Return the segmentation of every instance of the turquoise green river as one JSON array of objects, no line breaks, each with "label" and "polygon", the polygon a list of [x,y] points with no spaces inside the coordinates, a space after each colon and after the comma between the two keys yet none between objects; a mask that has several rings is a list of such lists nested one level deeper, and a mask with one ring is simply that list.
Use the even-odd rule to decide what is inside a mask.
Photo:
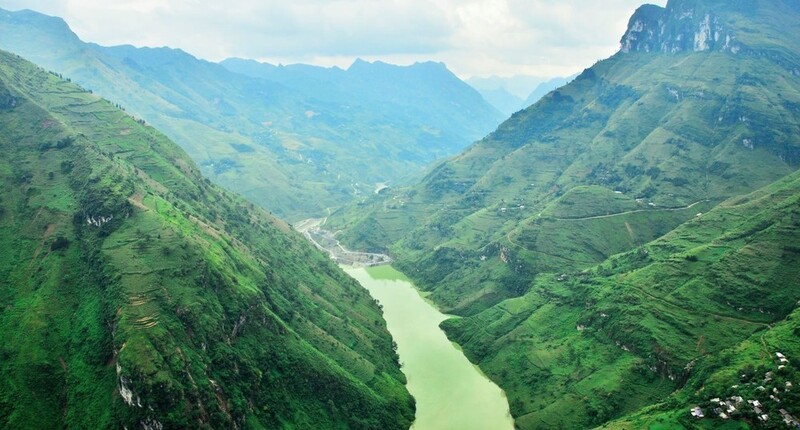
[{"label": "turquoise green river", "polygon": [[408,279],[390,266],[381,266],[367,269],[343,267],[346,272],[361,283],[382,306],[387,325],[396,343],[402,369],[408,380],[408,389],[416,400],[416,418],[412,430],[510,430],[514,428],[507,400],[502,390],[485,376],[475,365],[471,364],[458,347],[448,339],[438,325],[448,317],[424,299]]}]

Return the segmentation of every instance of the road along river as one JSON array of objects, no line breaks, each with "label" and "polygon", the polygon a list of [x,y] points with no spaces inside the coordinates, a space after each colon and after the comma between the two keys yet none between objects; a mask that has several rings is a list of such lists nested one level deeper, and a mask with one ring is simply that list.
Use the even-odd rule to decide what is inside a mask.
[{"label": "road along river", "polygon": [[382,306],[389,330],[395,340],[403,371],[408,380],[408,389],[416,400],[417,412],[413,430],[510,430],[514,428],[505,394],[474,365],[470,363],[458,347],[447,339],[439,324],[449,317],[441,313],[431,304],[424,299],[408,279],[390,266],[380,266],[368,268],[343,267],[346,272],[361,283]]}]

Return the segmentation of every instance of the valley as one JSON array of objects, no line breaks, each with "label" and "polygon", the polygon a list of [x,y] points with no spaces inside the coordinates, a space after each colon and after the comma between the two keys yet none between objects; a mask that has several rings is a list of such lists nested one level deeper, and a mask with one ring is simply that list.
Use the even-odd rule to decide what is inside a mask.
[{"label": "valley", "polygon": [[129,45],[106,47],[81,41],[63,20],[27,10],[11,12],[0,9],[0,47],[18,54],[89,89],[164,132],[187,152],[206,177],[262,206],[289,221],[324,215],[329,208],[335,208],[373,192],[376,184],[413,182],[430,162],[455,154],[493,129],[503,116],[441,63],[427,62],[403,66],[357,60],[346,68],[303,65],[275,65],[233,58],[214,63],[197,58],[177,48],[136,48]]},{"label": "valley", "polygon": [[[235,51],[215,62],[175,49],[85,43],[62,19],[31,11],[0,11],[0,213],[0,428],[77,428],[418,429],[800,429],[800,26],[798,0],[668,0],[664,6],[642,5],[631,14],[615,53],[568,78],[540,79],[527,100],[503,87],[533,76],[473,77],[474,90],[440,61],[416,61],[400,67],[379,59],[304,53],[302,57],[348,65],[281,64],[243,58]],[[447,22],[495,15],[461,7]]]},{"label": "valley", "polygon": [[[777,370],[771,363],[775,353],[794,354],[796,323],[792,318],[800,296],[797,256],[791,244],[797,236],[794,180],[797,176],[800,95],[798,33],[787,21],[800,15],[794,2],[753,2],[730,5],[719,1],[673,1],[664,8],[645,5],[632,16],[618,54],[599,62],[525,111],[515,113],[498,129],[457,156],[438,164],[418,184],[368,197],[328,216],[327,228],[342,233],[336,238],[349,247],[390,254],[396,266],[446,313],[459,316],[441,323],[450,338],[462,346],[467,356],[506,392],[518,428],[589,428],[617,422],[619,427],[714,428],[726,425],[711,408],[697,424],[689,412],[704,390],[731,397],[737,371],[749,365],[764,373]],[[694,45],[686,42],[703,33],[705,16],[714,23],[720,44]],[[751,408],[729,417],[730,425],[761,427]],[[751,343],[759,344],[762,336],[773,341],[742,360],[731,358]],[[800,413],[792,402],[767,414],[775,420],[781,409]],[[794,384],[794,363],[780,370]]]},{"label": "valley", "polygon": [[509,413],[507,399],[500,389],[481,373],[477,367],[468,361],[459,348],[449,340],[438,326],[449,317],[437,311],[433,305],[425,300],[405,276],[388,266],[365,268],[343,267],[346,272],[361,283],[382,306],[389,330],[395,340],[403,372],[408,377],[408,389],[418,402],[415,422],[411,428],[415,430],[453,430],[514,429],[514,423]]}]

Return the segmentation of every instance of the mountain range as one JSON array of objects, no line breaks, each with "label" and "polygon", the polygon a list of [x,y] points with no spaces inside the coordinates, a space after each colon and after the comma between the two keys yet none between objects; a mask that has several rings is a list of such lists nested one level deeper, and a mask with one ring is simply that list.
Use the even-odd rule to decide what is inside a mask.
[{"label": "mountain range", "polygon": [[[495,131],[460,154],[436,166],[419,184],[366,199],[329,217],[328,227],[353,248],[389,251],[402,269],[446,312],[460,316],[442,325],[468,356],[507,392],[519,428],[586,428],[613,422],[622,429],[679,422],[691,428],[690,401],[709,406],[710,399],[737,396],[727,388],[741,382],[736,373],[745,368],[748,384],[778,371],[775,353],[797,355],[795,311],[800,294],[797,258],[796,171],[800,163],[800,41],[800,8],[796,1],[762,1],[670,0],[665,8],[646,4],[633,14],[617,54],[594,65],[526,110],[514,114]],[[741,407],[737,422],[756,420],[754,409]],[[784,365],[785,383],[797,375]],[[780,423],[778,407],[769,407],[772,418]],[[798,415],[797,403],[788,402],[787,410]],[[769,381],[784,396],[795,396]],[[754,385],[741,391],[755,397]]]},{"label": "mountain range", "polygon": [[12,51],[115,102],[131,113],[160,129],[185,149],[208,178],[291,220],[327,213],[325,209],[339,206],[358,196],[371,193],[382,184],[397,184],[435,160],[456,153],[494,128],[503,117],[477,93],[440,64],[430,63],[402,67],[358,61],[347,70],[298,65],[282,67],[228,60],[222,65],[200,60],[181,50],[165,48],[104,47],[80,41],[63,20],[30,11],[11,12],[0,10],[0,48]]},{"label": "mountain range", "polygon": [[558,77],[537,83],[530,93],[524,99],[509,90],[508,87],[515,86],[516,81],[521,81],[521,77],[509,78],[504,79],[498,77],[486,78],[482,79],[474,78],[466,81],[477,90],[484,98],[488,102],[504,115],[509,116],[534,104],[550,92],[566,84],[576,76],[572,76],[567,78]]}]

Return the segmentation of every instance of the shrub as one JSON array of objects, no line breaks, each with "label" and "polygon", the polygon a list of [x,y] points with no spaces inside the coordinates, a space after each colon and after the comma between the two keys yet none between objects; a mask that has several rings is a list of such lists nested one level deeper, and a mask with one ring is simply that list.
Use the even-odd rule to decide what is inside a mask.
[{"label": "shrub", "polygon": [[67,249],[69,246],[69,240],[66,238],[62,236],[58,236],[55,241],[51,244],[51,251],[56,251],[64,249]]}]

